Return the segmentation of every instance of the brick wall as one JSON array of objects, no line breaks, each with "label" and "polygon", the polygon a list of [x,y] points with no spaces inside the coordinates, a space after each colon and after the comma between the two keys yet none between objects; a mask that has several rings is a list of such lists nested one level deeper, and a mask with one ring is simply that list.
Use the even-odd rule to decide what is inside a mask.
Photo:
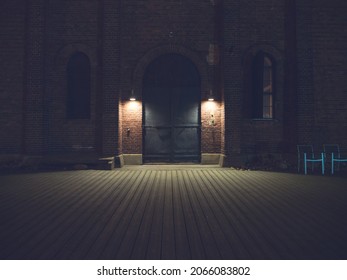
[{"label": "brick wall", "polygon": [[[224,74],[225,126],[225,153],[227,157],[226,161],[227,165],[238,165],[242,163],[251,151],[260,150],[264,152],[276,152],[283,141],[283,109],[284,75],[284,42],[285,38],[284,23],[285,14],[284,1],[268,1],[224,1],[224,40],[225,44],[224,51]],[[276,88],[275,113],[275,119],[271,121],[253,121],[250,113],[251,70],[250,72],[252,58],[259,49],[275,58],[276,70],[276,77],[275,84]]]},{"label": "brick wall", "polygon": [[[97,76],[99,69],[98,45],[99,31],[98,27],[99,17],[98,13],[99,7],[97,1],[50,1],[47,10],[47,19],[46,30],[50,31],[45,33],[46,53],[45,69],[46,73],[45,104],[45,108],[49,108],[44,113],[44,129],[47,146],[46,149],[48,153],[67,152],[78,150],[96,150],[96,99],[100,97]],[[82,52],[88,56],[91,68],[91,119],[69,120],[66,113],[67,91],[67,66],[70,56],[76,52]]]},{"label": "brick wall", "polygon": [[224,1],[224,61],[223,65],[224,81],[224,102],[225,124],[225,145],[226,165],[230,165],[236,156],[240,155],[241,151],[240,148],[241,140],[240,136],[241,124],[241,97],[242,75],[240,70],[241,68],[241,56],[242,52],[241,47],[240,36],[241,32],[240,27],[240,0],[229,2]]},{"label": "brick wall", "polygon": [[284,129],[283,131],[282,152],[288,154],[292,154],[296,153],[296,146],[298,143],[298,118],[297,114],[298,92],[298,77],[297,72],[298,68],[297,61],[297,28],[296,23],[297,19],[296,0],[284,0],[284,27],[285,35],[284,46],[283,81],[284,85],[283,94],[283,125]]},{"label": "brick wall", "polygon": [[314,120],[315,126],[313,132],[313,137],[312,142],[318,147],[325,143],[335,143],[340,144],[343,149],[347,152],[347,52],[347,16],[346,18],[347,4],[345,1],[334,0],[328,3],[324,1],[315,1],[312,10],[312,33],[313,59],[314,109]]},{"label": "brick wall", "polygon": [[222,127],[221,118],[221,107],[220,102],[216,101],[202,101],[201,108],[201,153],[221,153],[221,125]]},{"label": "brick wall", "polygon": [[102,9],[102,73],[102,154],[111,156],[120,154],[118,145],[119,141],[118,133],[119,115],[119,108],[118,103],[120,99],[120,95],[121,89],[120,85],[121,79],[121,58],[120,54],[121,42],[121,23],[120,16],[121,12],[120,1],[104,0],[100,3],[103,4]]},{"label": "brick wall", "polygon": [[[0,153],[37,153],[69,151],[74,146],[91,147],[100,154],[111,156],[123,153],[142,153],[142,106],[131,112],[128,101],[131,90],[135,90],[137,97],[141,101],[142,79],[148,65],[158,56],[169,53],[178,53],[190,59],[198,70],[201,80],[201,117],[202,125],[201,152],[206,153],[225,153],[228,165],[241,163],[251,148],[271,153],[284,152],[294,152],[296,143],[312,143],[318,147],[325,143],[337,143],[347,148],[347,78],[347,33],[346,2],[341,0],[312,0],[202,1],[190,0],[186,1],[136,0],[121,1],[105,0],[46,1],[40,0],[4,0],[1,11],[1,45],[0,60],[6,68],[1,77],[0,90],[1,130]],[[266,51],[276,59],[276,102],[275,121],[255,121],[250,118],[249,109],[250,73],[249,69],[251,58],[259,50]],[[91,65],[91,120],[66,120],[66,67],[69,57],[76,51],[82,51],[89,57]],[[216,95],[215,126],[208,125],[211,113],[204,102],[211,88]]]},{"label": "brick wall", "polygon": [[24,131],[23,152],[29,154],[42,154],[45,150],[44,127],[44,112],[45,108],[44,104],[45,100],[45,82],[46,74],[44,65],[46,57],[45,40],[45,35],[46,15],[47,9],[46,2],[42,0],[32,0],[27,3],[26,32],[26,63],[25,68],[24,111]]},{"label": "brick wall", "polygon": [[15,0],[7,0],[1,2],[0,17],[0,63],[2,67],[0,78],[0,154],[13,153],[22,153],[23,119],[22,111],[23,107],[23,89],[25,82],[24,68],[25,66],[25,20],[26,8],[25,1]]},{"label": "brick wall", "polygon": [[[161,1],[157,0],[145,1],[137,1],[131,0],[122,2],[121,31],[121,71],[122,111],[122,133],[121,148],[123,153],[142,153],[142,104],[138,113],[129,113],[128,100],[132,89],[134,89],[138,99],[142,99],[142,79],[147,67],[153,60],[161,55],[169,53],[178,53],[190,59],[198,69],[201,80],[201,99],[206,101],[206,96],[212,86],[213,65],[208,65],[209,50],[214,38],[214,30],[213,19],[214,13],[212,4],[208,1]],[[208,127],[203,127],[202,134],[202,152],[220,152],[220,109],[217,109],[216,122],[217,126],[212,129]],[[211,143],[210,135],[213,129],[214,139]],[[202,107],[202,114],[201,118],[204,124],[204,113]],[[129,127],[131,132],[126,132]]]},{"label": "brick wall", "polygon": [[122,154],[142,154],[142,102],[138,101],[133,101],[125,100],[121,103],[122,107],[122,120],[121,125],[122,147]]},{"label": "brick wall", "polygon": [[321,150],[324,143],[338,143],[345,151],[347,146],[347,106],[347,82],[346,78],[347,70],[346,66],[347,60],[347,29],[346,31],[347,20],[346,16],[347,5],[345,1],[334,0],[329,2],[323,1],[306,1],[297,1],[298,63],[298,111],[299,133],[299,142],[313,144],[317,150]]},{"label": "brick wall", "polygon": [[297,33],[298,49],[297,53],[298,69],[298,136],[298,143],[311,143],[313,138],[314,108],[314,99],[313,76],[313,52],[312,29],[312,5],[314,1],[308,0],[303,1],[297,1]]}]

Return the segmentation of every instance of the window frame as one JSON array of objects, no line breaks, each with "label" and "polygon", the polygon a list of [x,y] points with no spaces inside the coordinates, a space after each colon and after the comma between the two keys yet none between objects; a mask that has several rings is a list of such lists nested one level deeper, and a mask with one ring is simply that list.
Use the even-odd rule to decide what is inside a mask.
[{"label": "window frame", "polygon": [[[257,120],[275,120],[275,91],[276,93],[275,82],[276,77],[275,74],[276,73],[275,66],[275,62],[272,56],[260,50],[253,58],[252,71],[252,88],[251,115],[252,119]],[[270,69],[269,75],[270,77],[269,79],[271,84],[268,86],[272,90],[269,92],[264,91],[264,81],[266,77],[264,75],[266,68]],[[270,106],[266,106],[264,99],[267,95],[270,99]],[[266,67],[265,63],[267,59],[268,63],[269,61],[270,66]],[[267,117],[265,113],[266,109],[269,109],[269,113]]]}]

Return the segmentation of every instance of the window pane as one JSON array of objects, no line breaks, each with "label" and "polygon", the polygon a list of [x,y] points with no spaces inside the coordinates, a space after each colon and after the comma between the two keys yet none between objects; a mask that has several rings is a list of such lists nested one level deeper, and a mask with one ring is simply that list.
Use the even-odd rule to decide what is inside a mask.
[{"label": "window pane", "polygon": [[261,51],[254,57],[253,66],[253,86],[252,105],[252,118],[273,118],[273,105],[274,83],[274,67],[272,59],[263,52]]},{"label": "window pane", "polygon": [[272,118],[273,116],[272,108],[273,104],[273,100],[272,96],[273,92],[273,73],[272,62],[269,58],[265,56],[264,59],[263,80],[263,118]]},{"label": "window pane", "polygon": [[272,92],[272,65],[271,61],[268,57],[264,57],[264,63],[263,80],[263,92]]},{"label": "window pane", "polygon": [[84,53],[78,52],[70,57],[67,68],[67,82],[68,86],[67,107],[67,117],[70,119],[86,119],[90,118],[90,64],[89,59]]},{"label": "window pane", "polygon": [[273,117],[272,110],[272,94],[263,93],[263,118],[271,118]]}]

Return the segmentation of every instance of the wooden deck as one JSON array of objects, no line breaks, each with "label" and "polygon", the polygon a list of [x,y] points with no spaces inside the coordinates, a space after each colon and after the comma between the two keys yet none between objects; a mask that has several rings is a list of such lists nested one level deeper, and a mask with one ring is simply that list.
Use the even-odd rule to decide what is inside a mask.
[{"label": "wooden deck", "polygon": [[147,166],[135,168],[125,168],[112,171],[99,171],[93,170],[0,176],[0,259],[347,259],[347,180],[343,178],[251,171],[238,171],[229,169],[198,166]]}]

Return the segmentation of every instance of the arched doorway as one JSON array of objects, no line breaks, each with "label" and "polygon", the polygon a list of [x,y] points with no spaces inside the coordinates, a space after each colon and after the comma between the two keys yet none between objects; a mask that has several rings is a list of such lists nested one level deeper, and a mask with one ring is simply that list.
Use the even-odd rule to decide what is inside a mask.
[{"label": "arched doorway", "polygon": [[201,102],[200,78],[199,74],[194,64],[187,58],[178,54],[166,54],[157,58],[150,63],[145,72],[143,80],[143,146],[144,148],[143,159],[145,163],[154,162],[200,162],[200,100]]}]

